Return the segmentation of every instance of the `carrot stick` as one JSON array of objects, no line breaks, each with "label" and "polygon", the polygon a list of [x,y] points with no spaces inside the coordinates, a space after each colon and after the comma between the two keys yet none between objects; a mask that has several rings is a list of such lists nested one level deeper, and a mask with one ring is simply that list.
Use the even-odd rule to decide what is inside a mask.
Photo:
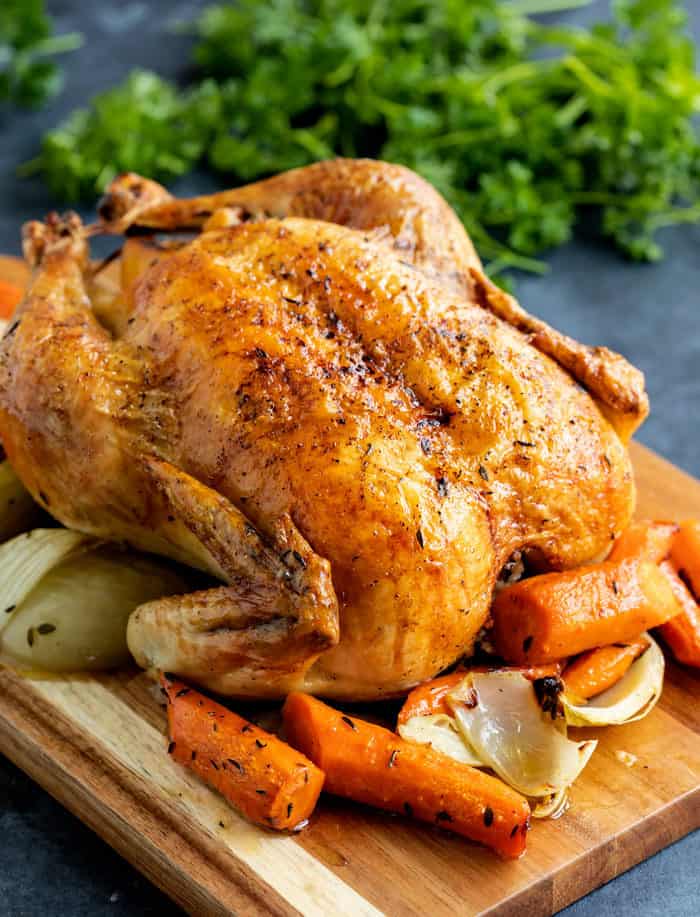
[{"label": "carrot stick", "polygon": [[632,523],[616,540],[607,561],[621,561],[625,559],[636,559],[659,563],[669,557],[673,539],[679,528],[676,523],[644,520]]},{"label": "carrot stick", "polygon": [[288,697],[283,709],[285,729],[290,742],[311,758],[326,774],[326,791],[383,809],[409,815],[453,831],[491,847],[504,857],[515,858],[524,853],[530,813],[526,799],[499,780],[426,747],[407,742],[387,729],[347,716],[306,694],[292,693]]},{"label": "carrot stick", "polygon": [[[689,520],[678,526],[671,523],[658,522],[634,523],[617,540],[610,555],[610,560],[620,560],[626,557],[637,557],[656,562],[666,577],[682,612],[659,627],[659,632],[677,660],[687,665],[700,666],[700,607],[676,570],[682,569],[686,577],[691,583],[696,595],[700,596],[700,522]],[[671,555],[671,563],[666,559]]]},{"label": "carrot stick", "polygon": [[566,668],[562,676],[566,691],[582,699],[588,699],[601,693],[616,684],[626,673],[634,661],[648,648],[649,643],[641,638],[629,643],[605,646],[585,652],[570,663]]},{"label": "carrot stick", "polygon": [[202,779],[221,793],[231,804],[251,821],[263,826],[284,830],[300,826],[312,813],[322,788],[324,775],[312,762],[275,736],[266,732],[181,682],[161,675],[161,683],[168,697],[169,752],[174,760],[193,771]]},{"label": "carrot stick", "polygon": [[596,647],[633,641],[644,631],[664,623],[678,613],[678,606],[666,578],[655,564],[626,560],[618,563],[609,562],[523,580],[501,591],[494,602],[492,639],[497,652],[510,662],[521,664],[544,663],[574,655]]},{"label": "carrot stick", "polygon": [[0,319],[10,319],[16,307],[23,297],[24,293],[22,288],[12,283],[0,279]]},{"label": "carrot stick", "polygon": [[660,568],[667,578],[682,612],[659,627],[658,631],[662,638],[678,661],[686,665],[700,667],[700,608],[687,587],[678,575],[672,563],[668,561],[662,563]]},{"label": "carrot stick", "polygon": [[411,691],[399,713],[397,725],[402,725],[414,717],[444,713],[451,716],[451,711],[446,702],[447,695],[458,686],[469,672],[485,672],[495,670],[517,671],[533,682],[544,677],[560,675],[561,667],[557,662],[547,665],[530,667],[478,666],[469,666],[431,680],[418,686]]},{"label": "carrot stick", "polygon": [[680,524],[679,530],[672,543],[671,558],[674,566],[681,576],[681,578],[686,580],[696,600],[700,600],[700,520],[687,520]]}]

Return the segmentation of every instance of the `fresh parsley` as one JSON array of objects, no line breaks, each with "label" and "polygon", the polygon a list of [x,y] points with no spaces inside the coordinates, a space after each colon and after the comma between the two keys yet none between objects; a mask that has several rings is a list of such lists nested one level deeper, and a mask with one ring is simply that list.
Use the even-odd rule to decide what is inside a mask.
[{"label": "fresh parsley", "polygon": [[700,220],[700,148],[694,117],[700,106],[700,84],[682,10],[674,0],[616,0],[612,21],[586,29],[544,24],[531,15],[581,4],[575,0],[512,0],[241,0],[206,8],[196,24],[195,62],[204,83],[182,93],[153,75],[138,73],[45,138],[38,165],[54,192],[70,197],[95,194],[116,172],[128,168],[168,180],[201,160],[231,180],[244,181],[334,155],[379,157],[409,165],[434,183],[456,208],[494,272],[509,267],[543,270],[537,255],[566,242],[585,213],[599,216],[600,232],[633,259],[654,260],[662,256],[655,231],[671,223]]},{"label": "fresh parsley", "polygon": [[183,91],[149,71],[135,70],[129,75],[123,84],[98,95],[92,100],[91,108],[75,110],[64,123],[43,138],[41,157],[24,165],[21,170],[26,175],[41,168],[53,192],[64,199],[73,200],[92,197],[121,172],[136,171],[168,181],[187,173],[202,158],[212,137],[212,128],[220,119],[221,96],[217,87],[208,79],[191,89]]},{"label": "fresh parsley", "polygon": [[55,55],[76,49],[81,43],[81,36],[75,33],[52,36],[52,22],[45,12],[43,0],[2,0],[0,7],[0,102],[10,102],[30,106],[37,106],[43,103],[59,89],[61,84],[61,73],[51,59]]}]

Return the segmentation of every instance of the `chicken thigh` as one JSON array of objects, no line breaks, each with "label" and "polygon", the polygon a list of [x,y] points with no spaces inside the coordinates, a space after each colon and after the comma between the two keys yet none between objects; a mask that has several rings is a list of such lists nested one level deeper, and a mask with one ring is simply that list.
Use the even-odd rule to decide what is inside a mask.
[{"label": "chicken thigh", "polygon": [[485,277],[469,239],[447,204],[417,176],[395,165],[341,160],[294,171],[240,190],[179,202],[154,183],[131,175],[116,180],[100,206],[105,231],[199,229],[195,238],[161,249],[135,277],[126,270],[121,321],[98,321],[89,303],[86,232],[75,215],[27,225],[25,250],[36,271],[27,296],[0,349],[0,422],[7,454],[30,491],[62,524],[166,555],[207,571],[223,582],[217,588],[144,604],[130,618],[129,645],[141,666],[170,670],[223,694],[271,698],[299,688],[333,697],[364,700],[398,694],[468,653],[486,620],[497,575],[513,552],[523,550],[549,569],[565,568],[601,556],[632,515],[634,487],[625,441],[648,411],[641,374],[614,353],[577,344],[530,316]]}]

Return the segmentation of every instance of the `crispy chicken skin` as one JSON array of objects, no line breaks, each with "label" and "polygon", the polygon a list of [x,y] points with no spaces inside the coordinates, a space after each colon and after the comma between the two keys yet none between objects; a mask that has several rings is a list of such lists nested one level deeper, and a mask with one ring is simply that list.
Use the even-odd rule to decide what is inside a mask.
[{"label": "crispy chicken skin", "polygon": [[154,183],[129,175],[116,181],[101,204],[105,229],[202,227],[195,239],[163,252],[131,281],[127,317],[115,335],[96,320],[87,293],[86,234],[75,216],[26,226],[26,255],[36,266],[32,287],[0,350],[0,423],[9,458],[35,497],[63,524],[174,557],[215,574],[225,585],[198,593],[152,602],[133,612],[128,643],[141,666],[169,669],[226,695],[274,697],[297,687],[338,698],[367,699],[397,694],[451,664],[469,649],[486,619],[497,573],[515,550],[526,549],[548,568],[566,568],[600,556],[631,518],[635,491],[624,441],[647,413],[641,375],[613,353],[585,348],[538,322],[486,280],[465,232],[438,193],[406,170],[380,163],[341,161],[309,167],[240,190],[179,202]]}]

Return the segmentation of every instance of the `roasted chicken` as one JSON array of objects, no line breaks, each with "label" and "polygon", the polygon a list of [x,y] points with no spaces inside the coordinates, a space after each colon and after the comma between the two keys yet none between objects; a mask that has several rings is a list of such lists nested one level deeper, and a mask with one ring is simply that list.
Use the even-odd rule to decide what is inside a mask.
[{"label": "roasted chicken", "polygon": [[[100,205],[101,223],[87,230],[73,214],[25,226],[25,253],[35,272],[26,298],[0,350],[0,428],[9,459],[36,499],[64,525],[177,559],[214,575],[222,584],[189,595],[155,601],[133,612],[128,644],[141,666],[172,671],[226,695],[275,697],[297,688],[344,699],[392,696],[435,674],[469,651],[488,616],[492,592],[503,565],[519,550],[540,567],[563,569],[602,556],[633,513],[634,486],[625,442],[648,411],[641,374],[613,352],[581,346],[535,319],[487,279],[461,223],[434,189],[404,168],[376,162],[339,160],[294,171],[247,187],[191,200],[175,200],[159,185],[131,174],[115,180]],[[87,236],[96,231],[130,234],[123,249],[121,291],[94,311]],[[146,231],[172,233],[165,242],[142,240]]]}]

